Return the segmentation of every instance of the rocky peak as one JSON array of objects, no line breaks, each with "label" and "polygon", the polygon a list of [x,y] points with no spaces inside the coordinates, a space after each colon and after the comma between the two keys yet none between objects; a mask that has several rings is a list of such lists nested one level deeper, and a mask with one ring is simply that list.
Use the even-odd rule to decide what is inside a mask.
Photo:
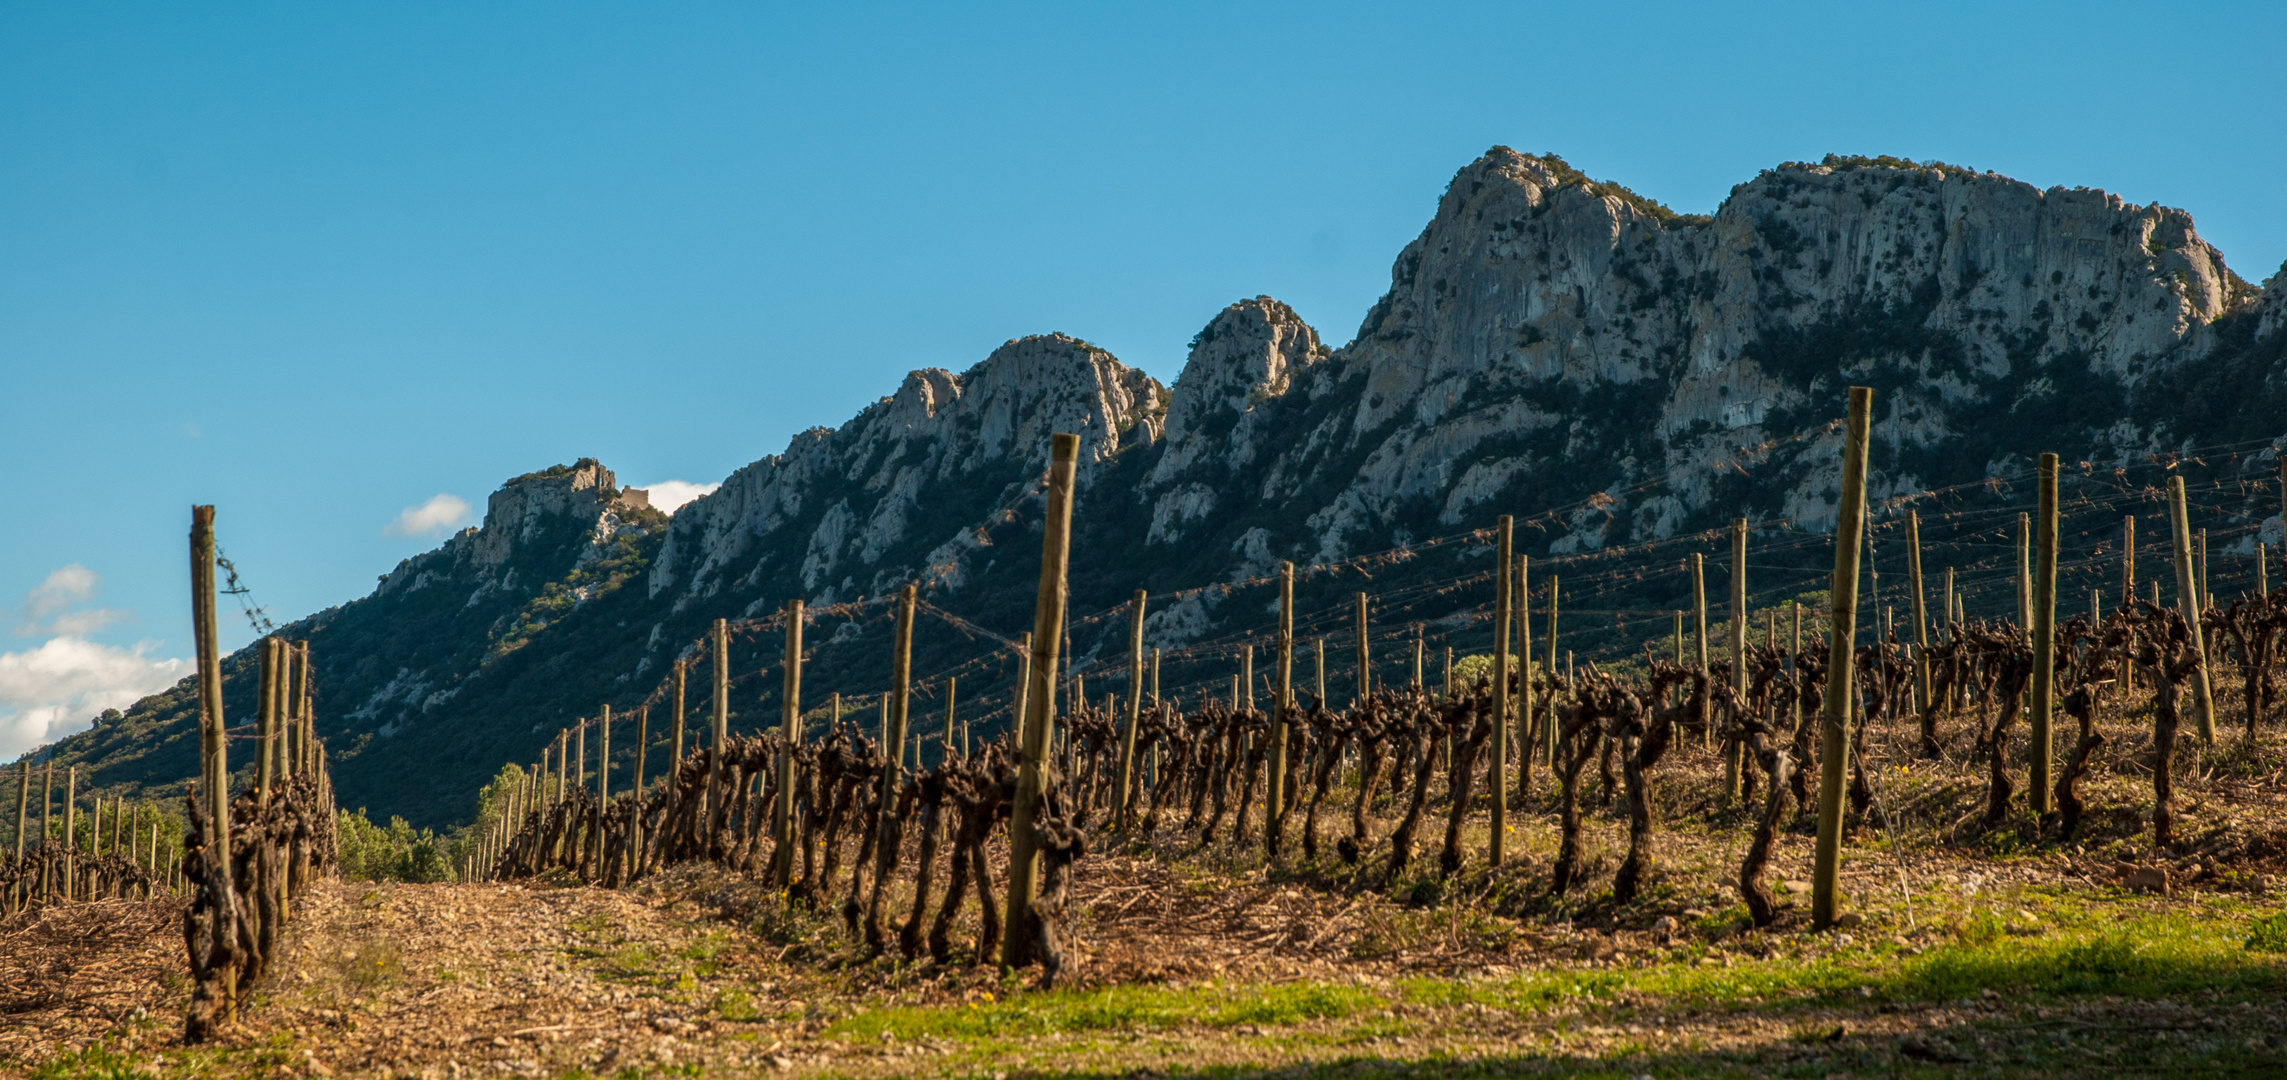
[{"label": "rocky peak", "polygon": [[[1082,435],[1081,483],[1088,483],[1114,456],[1159,439],[1167,392],[1154,380],[1090,343],[1059,333],[1010,340],[959,376],[935,369],[911,373],[898,390],[830,433],[821,429],[799,435],[784,453],[762,459],[732,474],[716,492],[681,511],[650,576],[653,594],[679,587],[687,599],[724,587],[727,567],[747,567],[728,582],[743,590],[772,585],[775,596],[802,595],[819,602],[877,590],[930,573],[942,580],[960,580],[959,561],[983,520],[923,507],[924,492],[959,488],[979,513],[1031,483],[1046,468],[1051,434],[1072,431]],[[800,556],[781,559],[772,553],[785,537],[799,537]]]},{"label": "rocky peak", "polygon": [[1315,331],[1285,304],[1265,295],[1229,305],[1194,338],[1185,366],[1170,393],[1165,430],[1166,448],[1152,473],[1151,484],[1169,483],[1214,453],[1227,468],[1240,468],[1254,460],[1258,452],[1249,415],[1264,401],[1284,395],[1303,372],[1329,356]]},{"label": "rocky peak", "polygon": [[644,491],[619,488],[613,473],[593,459],[582,458],[571,465],[559,465],[510,479],[489,496],[483,524],[462,530],[436,550],[404,560],[382,579],[376,595],[386,595],[407,587],[417,590],[430,582],[457,575],[496,585],[504,570],[529,556],[549,564],[588,556],[593,548],[608,541],[626,519],[655,514]]},{"label": "rocky peak", "polygon": [[2255,298],[2257,325],[2255,334],[2258,339],[2267,339],[2276,334],[2287,330],[2287,263],[2283,263],[2281,268],[2265,284],[2260,295]]},{"label": "rocky peak", "polygon": [[1101,348],[1061,333],[1012,339],[960,376],[963,401],[951,433],[975,448],[978,462],[1008,456],[1044,469],[1052,433],[1075,432],[1082,436],[1082,469],[1102,463],[1130,446],[1154,442],[1160,437],[1167,390],[1140,370],[1127,367]]},{"label": "rocky peak", "polygon": [[466,533],[469,554],[480,567],[495,567],[507,561],[520,543],[534,539],[551,519],[575,518],[585,525],[594,523],[621,495],[614,474],[595,460],[583,458],[569,466],[560,465],[510,479],[489,497],[483,526]]}]

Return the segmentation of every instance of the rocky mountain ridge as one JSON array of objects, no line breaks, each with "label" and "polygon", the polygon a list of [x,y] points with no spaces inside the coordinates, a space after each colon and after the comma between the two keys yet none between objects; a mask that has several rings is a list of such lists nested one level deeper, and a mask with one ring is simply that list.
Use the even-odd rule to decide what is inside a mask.
[{"label": "rocky mountain ridge", "polygon": [[[837,429],[812,428],[668,518],[642,504],[594,461],[518,477],[491,498],[485,522],[387,574],[373,595],[288,628],[315,641],[345,801],[433,823],[453,820],[480,779],[574,716],[642,699],[712,619],[764,615],[794,596],[825,608],[921,581],[932,604],[1004,636],[1028,627],[1037,556],[1036,486],[1052,431],[1083,434],[1073,611],[1106,609],[1140,586],[1158,593],[1262,575],[1282,560],[1318,565],[1485,526],[1500,513],[1541,516],[1520,541],[1535,557],[1577,555],[1691,533],[1744,514],[1761,527],[1824,529],[1833,516],[1834,419],[1845,384],[1877,386],[1875,494],[1904,494],[2007,474],[2044,449],[2099,464],[2255,438],[2243,466],[2253,472],[2287,430],[2287,271],[2259,290],[2232,273],[2181,211],[1934,164],[1848,157],[1778,166],[1737,187],[1712,217],[1681,215],[1547,157],[1496,148],[1458,173],[1350,343],[1333,350],[1286,305],[1262,296],[1229,305],[1203,328],[1172,388],[1063,333],[1012,340],[963,373],[925,369]],[[96,765],[98,784],[161,790],[194,772],[180,687],[55,750]],[[819,634],[809,686],[869,693],[880,685],[881,622],[852,616]],[[1147,631],[1170,646],[1265,621],[1259,606],[1206,590],[1154,607]],[[1485,561],[1476,548],[1379,572],[1379,588],[1453,575]],[[992,649],[993,642],[931,634],[920,667]],[[741,671],[766,667],[775,643],[740,644]],[[1081,663],[1105,646],[1106,625],[1076,631]],[[1326,603],[1355,584],[1319,584]]]}]

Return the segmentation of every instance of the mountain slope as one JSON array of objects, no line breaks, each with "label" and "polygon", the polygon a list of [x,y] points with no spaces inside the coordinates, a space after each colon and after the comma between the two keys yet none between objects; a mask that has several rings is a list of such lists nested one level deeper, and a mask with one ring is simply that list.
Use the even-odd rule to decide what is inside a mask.
[{"label": "mountain slope", "polygon": [[[1835,419],[1845,384],[1878,387],[1874,491],[1881,498],[2010,477],[2045,450],[2098,474],[2192,448],[2278,438],[2287,425],[2287,272],[2259,291],[2234,275],[2181,211],[1943,166],[1870,158],[1780,165],[1739,186],[1712,217],[1684,216],[1548,158],[1497,148],[1459,172],[1350,344],[1332,350],[1290,308],[1265,296],[1233,304],[1208,322],[1171,388],[1062,333],[1010,341],[966,372],[923,371],[837,429],[811,429],[666,519],[590,461],[515,478],[493,496],[484,525],[400,566],[368,597],[296,623],[320,662],[321,729],[335,749],[343,801],[433,824],[457,820],[479,780],[576,716],[640,703],[714,619],[765,616],[796,595],[826,612],[810,632],[809,701],[882,689],[889,627],[879,599],[909,580],[962,625],[934,620],[917,635],[917,671],[963,670],[963,714],[993,722],[1014,674],[1013,653],[994,640],[1029,629],[1037,555],[1037,484],[1051,431],[1083,434],[1071,612],[1102,612],[1144,586],[1157,598],[1147,627],[1154,644],[1176,645],[1267,625],[1269,593],[1196,588],[1398,548],[1365,577],[1321,572],[1301,586],[1308,632],[1338,626],[1358,588],[1384,596],[1377,620],[1434,619],[1482,604],[1490,589],[1448,587],[1490,564],[1481,542],[1421,546],[1519,514],[1526,553],[1585,561],[1567,588],[1591,601],[1566,642],[1587,652],[1630,648],[1685,599],[1670,549],[1642,549],[1748,516],[1770,538],[1831,525]],[[88,762],[104,790],[168,791],[195,770],[186,690],[178,687],[53,748],[58,759]],[[733,644],[735,726],[775,723],[775,631]],[[2277,511],[2276,493],[2202,508],[2231,544]],[[1073,627],[1077,669],[1124,651],[1124,623],[1103,617]],[[1804,545],[1758,556],[1763,581],[1816,580],[1820,550]],[[2253,445],[2198,467],[2204,476],[2269,476],[2277,452]],[[1167,684],[1228,679],[1227,661],[1173,662]],[[231,716],[250,714],[247,654],[232,658]],[[1971,536],[1990,522],[1926,525],[1933,544]],[[1997,482],[1990,506],[2023,501]]]}]

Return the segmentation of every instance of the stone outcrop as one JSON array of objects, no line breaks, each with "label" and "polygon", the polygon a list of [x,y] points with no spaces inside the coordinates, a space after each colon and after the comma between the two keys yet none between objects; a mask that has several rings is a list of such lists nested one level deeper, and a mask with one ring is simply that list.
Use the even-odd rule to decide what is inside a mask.
[{"label": "stone outcrop", "polygon": [[[962,375],[934,369],[911,373],[895,395],[881,399],[837,430],[813,429],[797,436],[785,451],[736,471],[716,491],[680,509],[649,577],[649,591],[681,610],[735,582],[794,586],[818,603],[882,591],[933,564],[957,583],[966,539],[1007,502],[1030,488],[1046,465],[1050,434],[1069,431],[1082,435],[1081,483],[1089,483],[1106,461],[1158,442],[1167,405],[1164,387],[1091,344],[1060,334],[1011,340]],[[948,518],[941,512],[948,500],[983,512]]]}]

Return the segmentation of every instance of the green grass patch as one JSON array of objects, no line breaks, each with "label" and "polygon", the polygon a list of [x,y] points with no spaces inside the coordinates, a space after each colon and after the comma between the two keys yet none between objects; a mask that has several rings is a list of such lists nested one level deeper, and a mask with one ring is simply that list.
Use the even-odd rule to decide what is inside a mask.
[{"label": "green grass patch", "polygon": [[1266,986],[1172,988],[1139,986],[1025,994],[1005,1000],[959,1006],[889,1008],[862,1013],[837,1022],[830,1033],[872,1039],[888,1032],[898,1038],[934,1037],[979,1038],[1053,1034],[1112,1029],[1163,1029],[1185,1026],[1230,1027],[1245,1024],[1277,1026],[1345,1016],[1385,1004],[1382,998],[1361,988],[1318,984],[1286,984]]},{"label": "green grass patch", "polygon": [[48,1059],[23,1074],[34,1080],[146,1080],[155,1075],[171,1077],[225,1077],[277,1073],[289,1067],[290,1056],[281,1041],[272,1038],[269,1045],[240,1048],[198,1048],[166,1051],[159,1054],[121,1052],[101,1043]]},{"label": "green grass patch", "polygon": [[2274,958],[2260,942],[2275,942],[2287,952],[2287,914],[2256,921],[2250,937],[2229,921],[2162,914],[2030,937],[2008,935],[1995,919],[1971,919],[1953,941],[1912,958],[1885,947],[1840,952],[1824,957],[1750,960],[1729,968],[1667,964],[1638,969],[1537,972],[1495,981],[1411,980],[1402,985],[1409,1002],[1440,1007],[1480,1005],[1522,1014],[1545,1012],[1563,1005],[1611,1006],[1639,1004],[1704,1007],[1755,1007],[1791,1002],[1845,1003],[1860,999],[1943,1000],[1970,996],[1990,987],[2020,996],[2074,997],[2101,994],[2150,999],[2197,992],[2252,996],[2287,991],[2287,962]]},{"label": "green grass patch", "polygon": [[2234,923],[2223,920],[2200,920],[2173,913],[2132,919],[2121,923],[2030,938],[1985,936],[1937,949],[1904,965],[1895,975],[1875,986],[1895,997],[1942,998],[1964,996],[1989,987],[2039,995],[2062,996],[2109,994],[2135,998],[2154,998],[2186,993],[2255,994],[2287,990],[2287,965],[2261,955],[2251,955]]},{"label": "green grass patch", "polygon": [[2287,953],[2287,912],[2281,912],[2255,920],[2251,926],[2251,932],[2244,942],[2244,947],[2247,951],[2266,953]]}]

